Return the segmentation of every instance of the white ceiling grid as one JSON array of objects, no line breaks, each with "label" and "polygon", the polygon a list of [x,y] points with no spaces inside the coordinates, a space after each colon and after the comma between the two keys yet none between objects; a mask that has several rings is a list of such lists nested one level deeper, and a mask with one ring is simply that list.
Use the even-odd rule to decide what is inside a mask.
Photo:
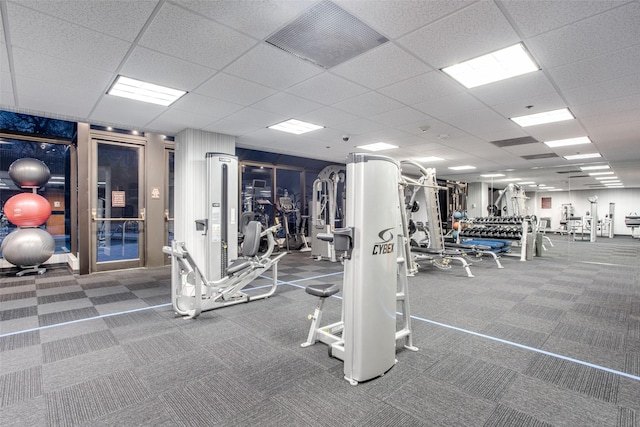
[{"label": "white ceiling grid", "polygon": [[[170,134],[190,127],[237,136],[238,146],[341,162],[358,145],[383,141],[400,147],[383,153],[398,159],[437,156],[446,160],[424,166],[437,168],[437,176],[473,182],[486,172],[516,168],[506,176],[539,181],[561,188],[568,178],[557,170],[577,167],[578,163],[565,161],[561,155],[598,150],[604,157],[582,163],[609,163],[627,187],[640,187],[640,1],[636,0],[332,0],[390,41],[328,70],[267,44],[265,40],[322,1],[318,0],[55,0],[0,0],[0,108],[10,110]],[[438,69],[509,46],[522,41],[542,70],[472,89],[465,89]],[[188,91],[186,96],[168,108],[105,95],[118,74]],[[577,120],[522,128],[509,121],[510,117],[569,107]],[[289,117],[307,120],[326,128],[294,137],[266,128]],[[549,149],[541,141],[589,135],[592,145]],[[539,142],[500,148],[490,141],[530,136]],[[593,178],[575,178],[570,184],[572,189],[595,185]],[[554,153],[559,157],[527,161],[520,156]],[[447,167],[466,164],[478,167],[471,172],[453,172]]]}]

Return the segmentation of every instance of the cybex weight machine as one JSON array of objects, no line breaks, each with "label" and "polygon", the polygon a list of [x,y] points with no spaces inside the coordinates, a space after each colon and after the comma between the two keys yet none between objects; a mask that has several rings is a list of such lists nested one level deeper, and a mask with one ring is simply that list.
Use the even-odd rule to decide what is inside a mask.
[{"label": "cybex weight machine", "polygon": [[[320,233],[317,238],[332,241],[336,251],[344,252],[344,276],[342,290],[342,320],[331,325],[321,326],[322,310],[325,299],[341,290],[339,286],[328,284],[307,286],[306,292],[320,298],[314,314],[310,316],[312,322],[307,339],[301,346],[306,347],[320,341],[329,345],[329,354],[344,361],[344,378],[354,385],[383,375],[395,365],[396,340],[405,339],[405,349],[417,350],[412,343],[407,280],[407,266],[409,256],[403,230],[405,226],[401,213],[404,192],[399,183],[400,171],[398,162],[385,156],[351,153],[347,162],[347,176],[349,180],[346,198],[347,210],[345,227],[337,228],[331,233]],[[399,301],[401,305],[402,329],[396,332],[396,309]]]},{"label": "cybex weight machine", "polygon": [[[279,226],[265,228],[257,221],[250,221],[244,231],[244,238],[240,257],[238,257],[237,196],[237,158],[226,154],[206,153],[207,180],[206,191],[206,218],[194,220],[196,229],[202,232],[204,243],[204,257],[199,256],[197,244],[192,253],[188,250],[185,242],[173,241],[171,247],[163,246],[163,252],[172,256],[172,270],[171,284],[173,309],[180,315],[195,318],[202,312],[226,306],[269,297],[275,292],[277,285],[277,263],[286,253],[270,258],[276,243],[273,235]],[[243,288],[272,267],[272,285],[263,293],[256,295],[243,292]],[[266,236],[269,246],[264,254],[258,254],[260,240]],[[200,267],[196,260],[204,258],[204,268]]]}]

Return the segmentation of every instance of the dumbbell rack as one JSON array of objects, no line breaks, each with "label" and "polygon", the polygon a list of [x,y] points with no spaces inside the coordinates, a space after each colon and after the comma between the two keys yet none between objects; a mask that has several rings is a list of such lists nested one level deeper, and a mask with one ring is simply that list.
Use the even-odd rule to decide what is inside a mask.
[{"label": "dumbbell rack", "polygon": [[520,246],[521,250],[519,256],[525,261],[526,240],[528,234],[535,232],[536,222],[535,217],[525,216],[511,216],[507,217],[495,216],[460,219],[460,223],[457,242],[461,244],[461,239],[468,238],[476,238],[506,240],[514,241],[516,246]]}]

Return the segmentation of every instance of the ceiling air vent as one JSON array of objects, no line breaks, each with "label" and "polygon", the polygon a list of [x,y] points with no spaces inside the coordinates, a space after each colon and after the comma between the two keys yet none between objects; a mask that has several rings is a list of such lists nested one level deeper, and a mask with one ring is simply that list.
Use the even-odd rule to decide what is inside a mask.
[{"label": "ceiling air vent", "polygon": [[559,157],[557,154],[553,153],[543,153],[545,154],[526,155],[520,157],[526,160],[534,160],[551,158],[555,158]]},{"label": "ceiling air vent", "polygon": [[569,176],[570,179],[577,178],[589,178],[589,175],[572,175],[574,176]]},{"label": "ceiling air vent", "polygon": [[270,44],[303,59],[310,61],[326,69],[331,68],[376,47],[388,42],[387,38],[378,33],[358,19],[330,1],[322,1],[265,41]]},{"label": "ceiling air vent", "polygon": [[568,170],[566,171],[556,171],[556,173],[561,174],[579,173],[582,171],[578,170]]},{"label": "ceiling air vent", "polygon": [[489,142],[499,147],[507,147],[527,144],[540,142],[534,138],[530,136],[522,137],[502,140],[492,141]]}]

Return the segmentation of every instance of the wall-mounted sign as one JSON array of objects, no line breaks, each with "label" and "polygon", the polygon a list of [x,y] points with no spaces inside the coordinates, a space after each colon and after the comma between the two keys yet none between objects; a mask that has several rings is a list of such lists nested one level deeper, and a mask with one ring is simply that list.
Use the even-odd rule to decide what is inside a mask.
[{"label": "wall-mounted sign", "polygon": [[112,207],[125,207],[126,205],[125,199],[126,199],[125,195],[125,191],[112,191]]},{"label": "wall-mounted sign", "polygon": [[154,199],[159,199],[160,197],[160,191],[158,187],[153,187],[151,193],[151,198]]},{"label": "wall-mounted sign", "polygon": [[550,197],[542,197],[541,200],[541,208],[544,209],[551,209],[552,207],[552,198]]}]

